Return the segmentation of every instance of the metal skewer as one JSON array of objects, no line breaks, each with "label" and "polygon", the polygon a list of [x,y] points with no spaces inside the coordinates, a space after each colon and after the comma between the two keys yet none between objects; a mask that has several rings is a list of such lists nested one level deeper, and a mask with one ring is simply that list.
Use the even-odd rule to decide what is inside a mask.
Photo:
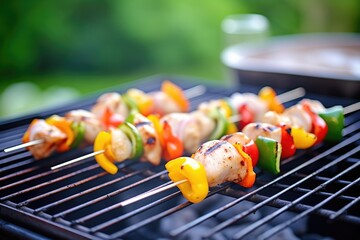
[{"label": "metal skewer", "polygon": [[153,189],[139,195],[133,197],[124,201],[120,202],[120,206],[126,206],[141,200],[143,199],[154,195],[172,188],[183,183],[188,182],[187,178],[183,180],[176,182],[171,182],[171,181],[165,184],[166,186],[161,187],[157,187]]},{"label": "metal skewer", "polygon": [[105,152],[105,150],[98,150],[100,151],[93,152],[79,157],[68,161],[54,166],[50,168],[52,169],[50,170],[55,170],[55,169],[63,167],[79,161],[81,161],[94,156],[101,154]]},{"label": "metal skewer", "polygon": [[28,147],[33,146],[38,144],[42,144],[44,141],[44,139],[39,139],[35,140],[28,142],[18,145],[8,148],[4,149],[4,152],[9,152],[14,151],[19,149]]}]

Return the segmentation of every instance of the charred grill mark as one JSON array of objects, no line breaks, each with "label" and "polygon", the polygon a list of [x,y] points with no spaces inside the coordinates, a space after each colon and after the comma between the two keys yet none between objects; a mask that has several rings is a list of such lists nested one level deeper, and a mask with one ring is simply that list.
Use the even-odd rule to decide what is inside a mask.
[{"label": "charred grill mark", "polygon": [[241,161],[240,163],[243,167],[245,165],[244,161]]},{"label": "charred grill mark", "polygon": [[225,141],[219,141],[215,143],[215,144],[205,151],[205,155],[207,155],[211,153],[217,149],[222,146],[222,145],[228,143]]},{"label": "charred grill mark", "polygon": [[260,129],[261,126],[258,122],[257,124],[256,122],[255,129]]},{"label": "charred grill mark", "polygon": [[275,126],[268,126],[263,129],[269,132],[272,132],[276,130],[278,128]]},{"label": "charred grill mark", "polygon": [[135,127],[139,128],[139,127],[147,125],[150,125],[152,123],[150,122],[137,122],[139,123],[134,123]]},{"label": "charred grill mark", "polygon": [[230,134],[225,136],[221,139],[224,140],[225,140],[225,141],[229,139],[234,135],[232,134]]},{"label": "charred grill mark", "polygon": [[291,135],[291,129],[292,128],[288,127],[285,129],[288,134]]},{"label": "charred grill mark", "polygon": [[156,141],[155,137],[150,137],[148,138],[147,139],[146,144],[151,145],[155,143]]}]

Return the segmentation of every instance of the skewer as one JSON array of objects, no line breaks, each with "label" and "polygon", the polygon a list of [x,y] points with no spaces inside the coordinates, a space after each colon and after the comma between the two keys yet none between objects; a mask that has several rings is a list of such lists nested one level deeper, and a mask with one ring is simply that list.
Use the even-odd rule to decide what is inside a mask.
[{"label": "skewer", "polygon": [[283,103],[299,98],[304,96],[305,94],[305,89],[303,87],[299,87],[294,89],[283,93],[278,95],[277,97],[280,102]]},{"label": "skewer", "polygon": [[54,166],[50,168],[52,169],[50,170],[53,170],[69,165],[79,161],[85,160],[85,159],[96,156],[97,155],[101,154],[105,152],[105,150],[98,150],[100,151],[93,152],[79,157],[68,161]]},{"label": "skewer", "polygon": [[360,102],[358,102],[353,104],[352,104],[348,106],[344,107],[343,112],[344,110],[344,115],[346,115],[353,112],[360,110]]},{"label": "skewer", "polygon": [[[203,85],[198,85],[193,87],[192,87],[183,91],[184,94],[187,99],[195,98],[196,97],[202,95],[206,92],[206,87]],[[20,144],[15,146],[4,149],[3,151],[7,153],[8,152],[14,151],[20,149],[36,145],[44,143],[44,140],[42,139],[38,139],[29,142]]]},{"label": "skewer", "polygon": [[168,181],[170,182],[165,183],[166,186],[160,187],[155,188],[139,195],[133,197],[124,201],[120,202],[120,206],[122,206],[123,207],[131,204],[141,200],[143,199],[154,195],[172,188],[177,186],[188,181],[189,180],[185,179],[180,181],[174,182]]},{"label": "skewer", "polygon": [[45,141],[42,139],[39,139],[35,140],[25,143],[18,145],[8,148],[4,149],[4,152],[9,152],[14,151],[19,149],[28,147],[33,146],[39,144],[41,144]]}]

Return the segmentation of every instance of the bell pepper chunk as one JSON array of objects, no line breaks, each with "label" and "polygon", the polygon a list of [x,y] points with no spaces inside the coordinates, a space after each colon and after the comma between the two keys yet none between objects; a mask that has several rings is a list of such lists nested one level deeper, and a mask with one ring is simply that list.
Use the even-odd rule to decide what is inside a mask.
[{"label": "bell pepper chunk", "polygon": [[241,156],[245,161],[246,166],[246,170],[247,174],[246,175],[238,184],[244,187],[249,188],[253,186],[255,182],[256,178],[256,174],[253,170],[253,166],[251,157],[244,151],[243,150],[243,145],[238,142],[232,145],[235,147]]},{"label": "bell pepper chunk", "polygon": [[126,94],[127,95],[131,97],[136,103],[138,109],[142,115],[147,116],[151,113],[154,106],[154,102],[152,98],[148,95],[143,92],[143,91],[136,89],[129,89]]},{"label": "bell pepper chunk", "polygon": [[296,148],[293,137],[291,134],[292,129],[288,126],[284,124],[283,124],[280,126],[282,130],[281,136],[281,140],[282,150],[281,157],[282,159],[290,157],[294,155],[296,151]]},{"label": "bell pepper chunk", "polygon": [[30,133],[31,129],[34,125],[39,119],[33,119],[29,126],[27,130],[24,134],[22,138],[22,142],[25,143],[29,142],[30,140]]},{"label": "bell pepper chunk", "polygon": [[307,132],[302,128],[298,127],[292,127],[291,130],[291,135],[293,136],[294,142],[296,149],[306,149],[312,147],[315,143],[317,139],[317,138],[314,134]]},{"label": "bell pepper chunk", "polygon": [[188,112],[190,107],[190,104],[183,91],[180,87],[169,81],[165,81],[162,83],[161,90],[174,100],[178,105],[182,111],[183,112]]},{"label": "bell pepper chunk", "polygon": [[183,154],[184,150],[184,147],[182,142],[178,137],[174,135],[170,124],[166,121],[165,121],[163,125],[163,137],[165,145],[163,149],[163,156],[166,161],[170,161],[171,160],[179,157]]},{"label": "bell pepper chunk", "polygon": [[56,115],[54,115],[46,119],[46,121],[47,123],[56,127],[66,135],[66,140],[56,148],[58,152],[63,152],[68,151],[75,138],[74,132],[73,131],[71,127],[71,122],[64,118]]},{"label": "bell pepper chunk", "polygon": [[132,124],[128,122],[125,122],[119,126],[119,129],[123,131],[125,134],[130,140],[132,145],[132,149],[130,158],[132,159],[136,159],[140,157],[143,153],[143,146],[142,139],[140,135],[139,130]]},{"label": "bell pepper chunk", "polygon": [[185,198],[192,203],[196,203],[200,202],[205,199],[208,194],[209,189],[206,172],[204,166],[200,163],[194,159],[187,157],[182,157],[174,159],[168,162],[165,166],[169,173],[168,174],[169,178],[174,182],[177,182],[186,179],[189,181],[179,184],[178,187]]},{"label": "bell pepper chunk", "polygon": [[219,139],[227,133],[228,127],[228,122],[226,118],[219,108],[213,108],[210,113],[210,117],[214,119],[216,122],[216,127],[209,137],[209,140],[212,140]]},{"label": "bell pepper chunk", "polygon": [[73,131],[75,136],[74,140],[70,146],[71,149],[79,147],[83,140],[85,135],[85,127],[84,123],[80,122],[79,123],[75,122],[74,121],[71,125],[71,127]]},{"label": "bell pepper chunk", "polygon": [[246,125],[255,121],[255,115],[248,105],[247,104],[243,104],[239,106],[238,110],[238,114],[239,114],[241,118],[238,123],[239,127],[240,130],[244,128]]},{"label": "bell pepper chunk", "polygon": [[107,172],[111,174],[115,174],[118,172],[118,168],[114,163],[112,157],[110,157],[114,154],[111,152],[111,134],[107,132],[103,131],[101,131],[97,136],[94,143],[94,152],[95,152],[103,150],[106,152],[97,155],[96,154],[95,159],[100,166]]},{"label": "bell pepper chunk", "polygon": [[326,135],[324,140],[326,141],[333,142],[338,142],[342,140],[343,134],[342,136],[342,131],[344,127],[344,114],[343,107],[341,106],[334,106],[332,107],[327,109],[323,112],[319,113],[319,116],[325,121],[327,126],[328,126],[328,131]]},{"label": "bell pepper chunk", "polygon": [[317,139],[315,143],[315,145],[323,141],[325,138],[328,132],[328,127],[325,121],[318,115],[312,111],[310,106],[306,103],[303,103],[303,109],[308,113],[311,118],[312,124],[312,133],[316,135]]},{"label": "bell pepper chunk", "polygon": [[275,174],[281,173],[280,172],[280,160],[282,148],[281,144],[276,141],[276,140],[260,136],[255,141],[259,151],[259,156],[258,167],[263,170],[270,173]]},{"label": "bell pepper chunk", "polygon": [[261,89],[258,94],[260,98],[261,99],[266,102],[267,102],[269,109],[269,110],[274,111],[278,113],[282,113],[283,112],[285,108],[282,103],[278,100],[276,93],[271,87],[265,87]]}]

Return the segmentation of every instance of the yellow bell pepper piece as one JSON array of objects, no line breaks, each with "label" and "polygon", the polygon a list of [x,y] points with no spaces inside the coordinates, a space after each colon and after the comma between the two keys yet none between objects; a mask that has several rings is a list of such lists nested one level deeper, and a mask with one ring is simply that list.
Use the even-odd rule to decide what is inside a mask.
[{"label": "yellow bell pepper piece", "polygon": [[259,91],[258,95],[263,101],[267,102],[268,106],[270,111],[274,111],[278,113],[282,113],[284,110],[285,109],[282,103],[280,103],[280,102],[276,96],[276,92],[270,87],[264,87]]},{"label": "yellow bell pepper piece", "polygon": [[128,95],[135,101],[138,108],[141,114],[145,115],[145,116],[149,115],[152,111],[154,103],[152,98],[148,95],[140,90],[136,89],[129,89],[127,92]]},{"label": "yellow bell pepper piece", "polygon": [[293,136],[294,142],[296,149],[305,149],[309,148],[314,145],[317,140],[317,139],[316,135],[313,134],[305,131],[303,128],[297,127],[292,127],[291,130],[291,135]]},{"label": "yellow bell pepper piece", "polygon": [[103,131],[101,131],[97,136],[94,143],[94,152],[105,150],[105,152],[97,155],[96,154],[95,159],[100,166],[107,172],[111,174],[116,174],[118,170],[118,168],[114,163],[114,155],[111,149],[111,134],[107,132]]},{"label": "yellow bell pepper piece", "polygon": [[228,122],[228,125],[226,135],[236,133],[234,132],[238,132],[238,129],[235,123],[231,122]]},{"label": "yellow bell pepper piece", "polygon": [[178,187],[186,199],[193,203],[197,203],[205,199],[208,193],[209,189],[206,173],[205,169],[203,165],[192,158],[186,157],[181,157],[176,159],[169,161],[165,166],[169,173],[168,175],[173,182],[177,182],[182,180],[187,179],[188,181],[178,185]]},{"label": "yellow bell pepper piece", "polygon": [[227,101],[223,99],[220,99],[219,102],[220,107],[221,111],[223,111],[225,117],[227,118],[232,116],[233,115],[233,111],[231,107],[229,105]]}]

